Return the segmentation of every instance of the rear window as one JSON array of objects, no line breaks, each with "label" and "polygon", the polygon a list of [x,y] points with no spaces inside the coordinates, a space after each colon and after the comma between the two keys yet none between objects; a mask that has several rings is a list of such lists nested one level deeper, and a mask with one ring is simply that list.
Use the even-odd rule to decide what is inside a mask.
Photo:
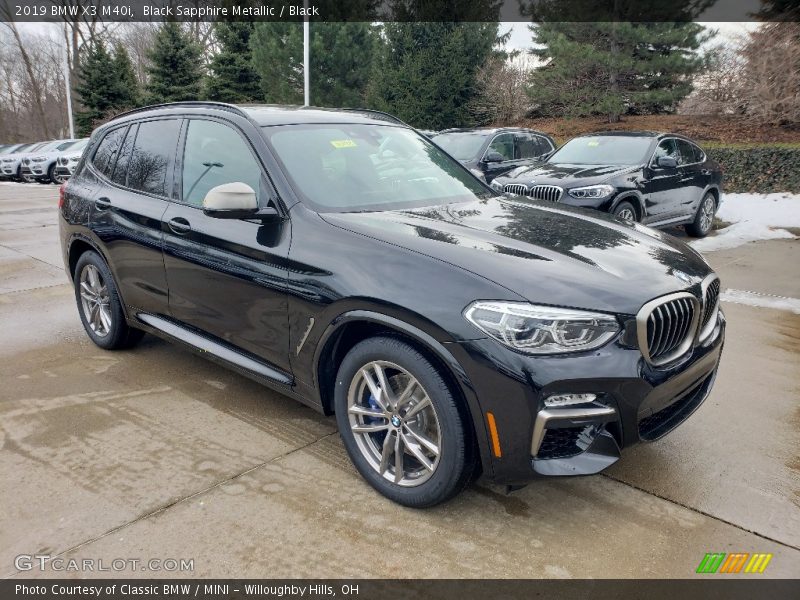
[{"label": "rear window", "polygon": [[140,123],[133,150],[128,163],[127,186],[133,189],[157,195],[166,195],[166,177],[173,157],[175,153],[181,121],[177,119],[149,121]]}]

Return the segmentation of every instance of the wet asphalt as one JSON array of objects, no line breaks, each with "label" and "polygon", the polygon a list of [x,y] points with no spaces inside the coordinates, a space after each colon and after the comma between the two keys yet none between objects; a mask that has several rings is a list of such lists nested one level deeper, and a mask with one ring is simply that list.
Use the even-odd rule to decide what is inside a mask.
[{"label": "wet asphalt", "polygon": [[[360,479],[345,454],[333,420],[219,366],[148,335],[134,351],[107,352],[94,347],[81,328],[73,293],[62,266],[58,239],[56,186],[0,184],[0,482],[0,577],[106,576],[291,577],[691,577],[706,552],[773,553],[764,577],[797,577],[800,572],[800,313],[724,303],[729,331],[717,383],[708,400],[692,417],[663,440],[625,450],[622,459],[602,476],[540,481],[510,495],[480,482],[446,505],[423,511],[402,508],[382,498]],[[707,255],[726,287],[800,299],[800,240],[774,240]],[[85,573],[17,569],[16,556],[36,554],[94,560],[193,559],[192,572],[154,571],[128,566],[123,570]]]}]

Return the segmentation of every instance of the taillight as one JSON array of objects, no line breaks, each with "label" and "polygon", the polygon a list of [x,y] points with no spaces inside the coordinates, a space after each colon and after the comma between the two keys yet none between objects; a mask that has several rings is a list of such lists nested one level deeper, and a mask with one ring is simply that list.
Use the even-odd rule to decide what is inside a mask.
[{"label": "taillight", "polygon": [[59,209],[63,207],[65,196],[65,192],[66,184],[67,183],[63,184],[59,187],[59,194],[58,207]]}]

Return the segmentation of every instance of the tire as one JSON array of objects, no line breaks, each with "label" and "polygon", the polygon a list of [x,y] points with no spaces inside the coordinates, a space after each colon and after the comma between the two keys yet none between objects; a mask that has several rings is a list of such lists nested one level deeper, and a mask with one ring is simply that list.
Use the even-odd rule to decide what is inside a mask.
[{"label": "tire", "polygon": [[87,334],[96,345],[104,349],[113,350],[132,347],[142,339],[144,332],[128,326],[118,292],[109,268],[100,255],[93,251],[88,251],[79,256],[73,276],[76,301],[81,321]]},{"label": "tire", "polygon": [[694,219],[692,223],[686,225],[685,230],[690,237],[701,238],[707,236],[713,226],[713,221],[716,210],[716,199],[712,193],[707,193],[700,202]]},{"label": "tire", "polygon": [[55,175],[55,171],[57,164],[55,163],[48,168],[46,176],[39,179],[38,181],[41,183],[47,183],[47,184],[56,182]]},{"label": "tire", "polygon": [[[368,483],[384,496],[401,505],[416,508],[430,507],[448,500],[462,491],[470,481],[476,465],[474,444],[466,412],[459,404],[439,371],[421,353],[404,341],[390,337],[376,337],[362,341],[351,349],[342,362],[337,375],[334,394],[336,419],[343,442],[353,464]],[[377,387],[378,395],[362,374],[366,370]],[[391,391],[388,401],[382,394],[387,383]],[[401,475],[398,479],[397,459],[401,455]],[[380,383],[377,366],[382,370],[384,385]],[[353,427],[375,431],[357,433]],[[403,451],[396,453],[398,439]],[[409,388],[412,392],[403,400],[404,394]]]},{"label": "tire", "polygon": [[614,209],[612,213],[615,217],[628,222],[636,222],[638,221],[636,209],[629,201],[621,201]]}]

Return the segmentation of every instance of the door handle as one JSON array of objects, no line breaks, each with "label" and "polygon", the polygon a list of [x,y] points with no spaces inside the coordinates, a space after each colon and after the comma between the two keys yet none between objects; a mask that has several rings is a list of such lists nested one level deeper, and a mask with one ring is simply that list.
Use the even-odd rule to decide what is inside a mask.
[{"label": "door handle", "polygon": [[191,226],[189,222],[185,219],[181,217],[177,217],[168,221],[168,225],[171,230],[178,235],[182,235],[187,233],[191,230]]},{"label": "door handle", "polygon": [[708,169],[702,169],[701,171],[702,175],[707,176],[711,174],[711,171]]},{"label": "door handle", "polygon": [[106,210],[112,206],[110,198],[105,197],[101,197],[95,200],[95,207],[99,210]]}]

